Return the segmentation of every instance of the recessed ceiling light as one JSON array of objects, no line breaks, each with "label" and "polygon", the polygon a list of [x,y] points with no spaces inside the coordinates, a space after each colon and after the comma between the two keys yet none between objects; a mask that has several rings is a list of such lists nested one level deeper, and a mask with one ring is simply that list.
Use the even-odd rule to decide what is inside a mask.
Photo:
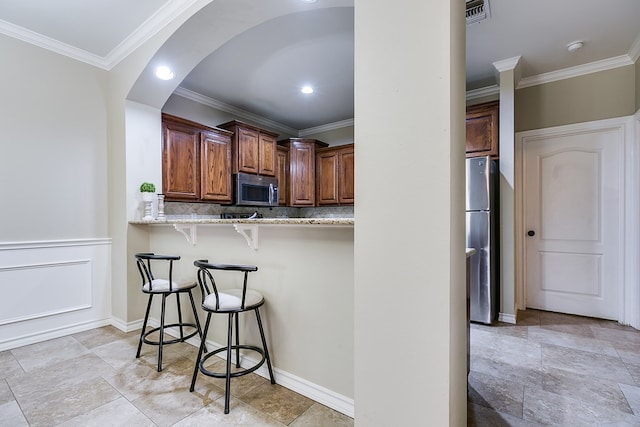
[{"label": "recessed ceiling light", "polygon": [[175,74],[169,67],[165,66],[158,66],[156,69],[155,73],[158,78],[162,80],[170,80],[174,78]]},{"label": "recessed ceiling light", "polygon": [[577,41],[575,41],[567,45],[567,48],[569,52],[574,52],[580,49],[584,46],[584,42],[579,40]]},{"label": "recessed ceiling light", "polygon": [[314,92],[314,89],[310,86],[304,86],[301,88],[301,92],[304,94],[310,94]]},{"label": "recessed ceiling light", "polygon": [[318,0],[302,0],[303,2],[308,3],[314,3]]}]

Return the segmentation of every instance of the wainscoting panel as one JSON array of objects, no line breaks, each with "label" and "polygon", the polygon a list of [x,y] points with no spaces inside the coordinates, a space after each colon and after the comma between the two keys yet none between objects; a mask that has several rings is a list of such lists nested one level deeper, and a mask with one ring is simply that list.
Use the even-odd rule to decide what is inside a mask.
[{"label": "wainscoting panel", "polygon": [[111,244],[110,239],[91,239],[86,240],[4,243],[0,243],[0,343],[0,351],[73,333],[110,323],[111,310],[110,257]]}]

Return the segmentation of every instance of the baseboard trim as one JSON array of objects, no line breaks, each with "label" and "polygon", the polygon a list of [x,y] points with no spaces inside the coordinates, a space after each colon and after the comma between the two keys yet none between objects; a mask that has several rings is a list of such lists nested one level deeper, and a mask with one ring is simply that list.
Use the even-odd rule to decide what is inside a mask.
[{"label": "baseboard trim", "polygon": [[15,348],[65,336],[104,326],[111,325],[111,319],[102,319],[104,320],[90,321],[76,324],[68,326],[41,331],[5,340],[0,342],[0,351],[9,350]]},{"label": "baseboard trim", "polygon": [[516,324],[516,315],[512,314],[503,313],[499,313],[498,320],[505,323]]},{"label": "baseboard trim", "polygon": [[[273,367],[274,371],[274,375],[278,384],[350,417],[354,418],[354,399],[342,395],[319,385],[280,369]],[[227,346],[207,339],[206,343],[209,351],[220,349]],[[269,379],[268,368],[264,365],[254,372],[265,378]],[[241,357],[241,365],[243,365],[245,360],[249,366],[258,362],[254,359],[243,355]],[[167,334],[175,337],[179,337],[179,330],[175,328],[166,328]],[[196,347],[200,347],[200,340],[194,336],[186,342]],[[159,322],[155,319],[149,319],[148,326],[154,327],[159,327]],[[142,328],[142,320],[134,322],[130,322],[127,326],[139,325],[138,329]],[[226,352],[222,352],[218,354],[223,360],[226,356]],[[129,332],[136,329],[131,329],[126,332]],[[115,324],[119,329],[124,330]]]}]

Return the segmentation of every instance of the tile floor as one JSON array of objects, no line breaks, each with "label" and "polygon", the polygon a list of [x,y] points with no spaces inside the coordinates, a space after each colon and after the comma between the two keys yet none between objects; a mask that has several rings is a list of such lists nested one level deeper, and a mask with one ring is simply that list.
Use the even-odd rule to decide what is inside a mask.
[{"label": "tile floor", "polygon": [[[289,426],[354,426],[352,419],[254,374],[233,380],[231,414],[223,414],[223,380],[199,376],[194,394],[188,391],[196,348],[188,344],[174,344],[165,348],[163,373],[156,372],[156,348],[144,345],[141,359],[134,359],[139,332],[125,334],[112,327],[104,327],[0,353],[0,426],[198,426],[202,425]],[[609,321],[531,310],[519,313],[518,325],[499,324],[490,326],[473,324],[471,328],[471,367],[468,398],[468,426],[640,426],[640,332]]]},{"label": "tile floor", "polygon": [[108,326],[7,351],[0,352],[0,426],[14,427],[23,426],[128,426],[200,426],[204,425],[245,426],[353,426],[353,419],[278,385],[271,385],[269,381],[255,374],[232,379],[232,394],[230,414],[224,415],[224,381],[199,375],[194,393],[188,391],[198,348],[186,343],[173,344],[165,347],[163,358],[163,372],[157,373],[157,347],[144,345],[140,360],[134,358],[140,331],[125,334],[113,327]]},{"label": "tile floor", "polygon": [[610,321],[532,310],[520,312],[517,325],[498,324],[494,326],[471,325],[471,371],[469,377],[468,410],[468,426],[640,426],[640,332]]}]

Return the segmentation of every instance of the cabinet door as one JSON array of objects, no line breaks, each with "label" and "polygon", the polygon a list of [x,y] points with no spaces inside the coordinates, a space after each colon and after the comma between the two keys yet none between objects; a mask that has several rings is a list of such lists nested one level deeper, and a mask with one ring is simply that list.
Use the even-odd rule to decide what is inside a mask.
[{"label": "cabinet door", "polygon": [[296,142],[291,144],[289,153],[290,165],[290,174],[289,178],[290,192],[289,196],[290,206],[315,206],[315,145],[312,143],[298,143]]},{"label": "cabinet door", "polygon": [[237,171],[242,172],[257,174],[259,171],[259,139],[260,133],[252,129],[238,127],[236,129],[238,141],[237,152]]},{"label": "cabinet door", "polygon": [[276,137],[264,133],[260,133],[259,138],[259,174],[271,176],[275,176],[276,172]]},{"label": "cabinet door", "polygon": [[339,160],[338,163],[338,202],[345,205],[350,204],[354,204],[355,198],[354,173],[354,162],[355,158],[354,153],[354,146],[342,148],[338,153]]},{"label": "cabinet door", "polygon": [[224,204],[232,202],[231,156],[231,139],[229,135],[210,132],[201,132],[201,198],[204,200],[213,201]]},{"label": "cabinet door", "polygon": [[338,175],[339,165],[339,157],[336,150],[330,150],[321,152],[317,154],[316,170],[317,174],[316,180],[317,184],[317,191],[316,196],[318,205],[334,205],[339,203]]},{"label": "cabinet door", "polygon": [[200,141],[198,129],[179,124],[163,122],[163,191],[165,195],[165,200],[197,200],[200,196],[200,174],[199,151]]},{"label": "cabinet door", "polygon": [[489,156],[495,157],[498,156],[498,143],[499,125],[498,118],[499,104],[495,102],[468,107],[466,117],[466,157]]},{"label": "cabinet door", "polygon": [[279,205],[283,206],[287,206],[287,196],[289,167],[288,150],[286,147],[277,146],[276,159],[276,176],[278,180],[278,201]]}]

